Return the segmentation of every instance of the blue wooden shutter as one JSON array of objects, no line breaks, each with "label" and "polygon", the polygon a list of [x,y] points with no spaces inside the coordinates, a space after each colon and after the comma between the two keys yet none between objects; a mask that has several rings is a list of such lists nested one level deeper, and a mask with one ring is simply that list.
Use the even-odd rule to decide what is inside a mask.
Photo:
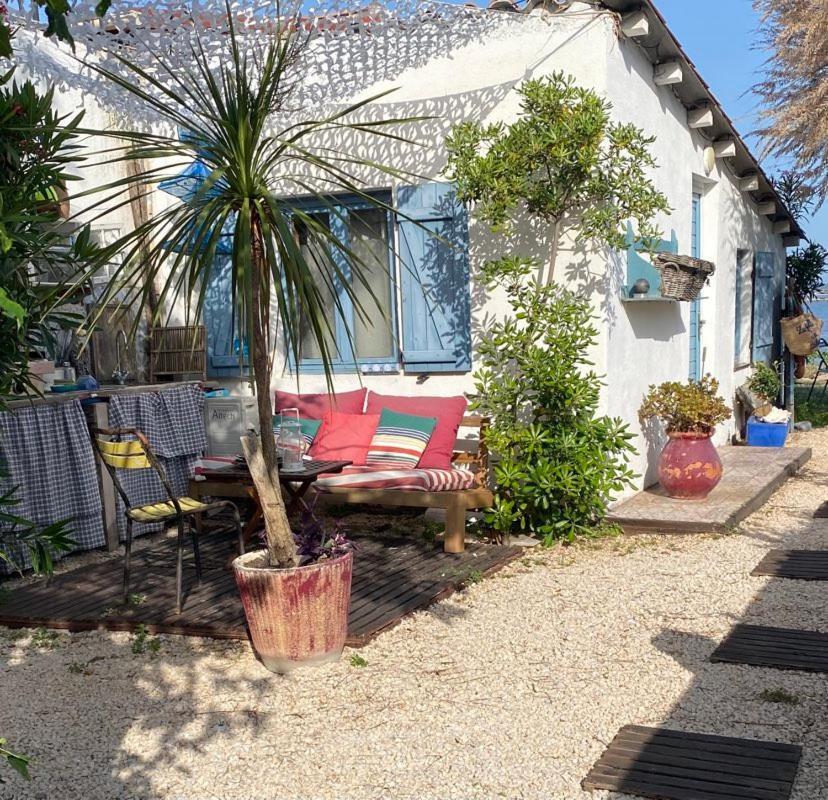
[{"label": "blue wooden shutter", "polygon": [[469,283],[468,218],[464,206],[458,201],[452,184],[429,183],[421,185],[400,187],[397,194],[397,207],[408,219],[399,215],[402,310],[402,355],[406,372],[449,372],[466,371],[471,368],[470,291]]},{"label": "blue wooden shutter", "polygon": [[[698,298],[691,303],[689,321],[689,379],[694,380],[700,380],[701,376],[700,337],[700,301]],[[701,194],[694,193],[692,199],[691,242],[691,255],[695,258],[700,258],[701,244]]]},{"label": "blue wooden shutter", "polygon": [[775,263],[774,254],[770,252],[757,252],[755,257],[754,280],[753,325],[753,361],[770,363],[773,357],[774,335],[774,325],[776,316],[775,279]]},{"label": "blue wooden shutter", "polygon": [[[237,334],[233,308],[231,261],[228,256],[218,255],[212,269],[204,300],[203,317],[207,335],[207,374],[211,377],[231,377],[239,375],[239,352],[242,346]],[[243,366],[249,365],[245,344],[245,349]]]}]

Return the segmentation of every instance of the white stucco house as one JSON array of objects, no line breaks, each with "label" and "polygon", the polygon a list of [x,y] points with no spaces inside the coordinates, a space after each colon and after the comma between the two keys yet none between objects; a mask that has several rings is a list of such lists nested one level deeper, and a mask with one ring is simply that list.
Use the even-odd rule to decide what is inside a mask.
[{"label": "white stucco house", "polygon": [[[443,172],[447,160],[443,140],[454,124],[467,119],[510,122],[518,111],[517,87],[526,79],[563,71],[611,102],[614,119],[633,123],[656,138],[652,149],[659,166],[652,176],[673,210],[658,220],[667,248],[715,262],[716,272],[696,303],[668,301],[659,296],[657,272],[637,251],[582,253],[564,246],[558,257],[557,278],[592,299],[601,337],[593,355],[597,370],[607,376],[602,411],[625,420],[639,436],[634,466],[642,485],[653,482],[656,457],[654,446],[642,437],[636,413],[649,384],[713,374],[729,400],[749,374],[751,361],[776,359],[782,354],[778,320],[783,297],[786,248],[797,245],[801,232],[751,153],[658,12],[657,0],[533,1],[518,9],[506,0],[495,0],[490,8],[464,9],[474,26],[461,25],[428,43],[420,40],[406,61],[367,35],[344,52],[370,66],[372,59],[396,59],[396,69],[361,70],[365,77],[342,102],[396,88],[395,93],[372,110],[378,116],[430,116],[407,132],[426,146],[417,148],[390,142],[381,160],[422,176],[412,183],[365,172],[365,183],[406,214],[428,225],[457,246],[442,247],[400,216],[362,209],[349,197],[338,198],[343,229],[353,246],[387,254],[387,269],[372,272],[374,294],[383,299],[389,324],[364,325],[346,309],[346,320],[337,320],[337,344],[346,352],[349,326],[356,350],[335,366],[338,390],[364,385],[385,394],[449,395],[472,391],[476,341],[487,319],[506,312],[501,298],[484,293],[475,278],[485,259],[513,253],[544,257],[531,234],[497,238],[457,202]],[[238,371],[238,346],[229,330],[228,283],[215,282],[205,313],[209,344],[208,375],[239,394],[248,390]],[[298,365],[286,356],[274,375],[274,387],[295,388],[298,375],[302,391],[324,390],[325,380],[309,346]],[[81,103],[95,115],[95,97],[74,88],[67,75],[61,100],[69,109]],[[116,231],[134,224],[125,210],[95,224]],[[641,276],[652,282],[648,296],[632,299],[629,287]],[[737,429],[733,420],[720,426],[716,441],[724,445]],[[176,200],[159,192],[149,205],[159,209]],[[370,20],[352,35],[370,32]]]}]

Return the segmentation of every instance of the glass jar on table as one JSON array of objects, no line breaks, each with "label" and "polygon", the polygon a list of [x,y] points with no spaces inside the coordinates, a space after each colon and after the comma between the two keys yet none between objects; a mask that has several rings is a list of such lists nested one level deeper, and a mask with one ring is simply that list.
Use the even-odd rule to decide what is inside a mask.
[{"label": "glass jar on table", "polygon": [[284,409],[281,413],[281,422],[279,434],[277,441],[277,450],[282,462],[282,470],[287,471],[297,471],[301,469],[303,464],[303,456],[306,449],[306,442],[299,422],[298,409]]}]

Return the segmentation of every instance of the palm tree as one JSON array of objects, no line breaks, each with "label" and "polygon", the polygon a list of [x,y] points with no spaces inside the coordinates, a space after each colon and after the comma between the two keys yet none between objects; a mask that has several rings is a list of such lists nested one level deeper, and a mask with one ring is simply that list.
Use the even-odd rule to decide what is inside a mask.
[{"label": "palm tree", "polygon": [[[191,60],[185,69],[153,52],[151,69],[119,55],[120,68],[92,67],[183,135],[136,131],[109,133],[119,139],[120,159],[133,164],[128,176],[106,187],[97,208],[122,204],[125,187],[148,194],[170,169],[200,163],[203,180],[183,201],[149,219],[108,249],[121,251],[124,263],[100,305],[125,287],[133,295],[124,304],[148,301],[155,285],[160,307],[180,294],[190,297],[200,314],[218,253],[225,247],[231,261],[234,328],[239,341],[248,340],[260,428],[264,478],[254,477],[263,507],[271,566],[286,567],[297,564],[296,550],[279,488],[275,439],[264,432],[271,430],[272,410],[270,387],[272,369],[271,306],[275,305],[287,349],[298,359],[301,337],[312,337],[331,386],[333,314],[343,313],[334,286],[348,293],[358,314],[367,315],[351,282],[358,282],[373,298],[365,264],[289,194],[309,196],[336,215],[330,196],[337,192],[347,192],[378,208],[389,208],[366,190],[355,174],[366,167],[399,178],[408,174],[349,153],[320,146],[318,136],[336,134],[338,143],[349,141],[349,133],[408,141],[391,129],[408,120],[354,121],[354,114],[386,93],[353,104],[330,115],[297,121],[298,114],[290,107],[300,56],[308,41],[295,14],[256,34],[256,47],[241,41],[228,6],[226,21],[226,57],[217,62],[195,34],[191,47]],[[314,246],[299,246],[299,229]],[[342,259],[349,263],[350,279],[343,273]],[[335,309],[326,307],[333,295]],[[248,452],[248,461],[260,455]]]}]

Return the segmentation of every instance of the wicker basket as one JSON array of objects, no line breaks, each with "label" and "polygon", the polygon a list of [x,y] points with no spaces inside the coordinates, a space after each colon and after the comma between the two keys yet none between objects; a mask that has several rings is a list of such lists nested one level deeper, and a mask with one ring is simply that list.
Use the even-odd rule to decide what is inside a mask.
[{"label": "wicker basket", "polygon": [[783,318],[781,322],[782,334],[788,350],[795,356],[807,356],[811,354],[817,349],[822,329],[822,321],[809,312],[790,318]]},{"label": "wicker basket", "polygon": [[697,299],[702,288],[708,279],[715,271],[715,266],[711,262],[687,256],[676,255],[671,253],[660,252],[653,255],[653,264],[660,273],[661,277],[661,293],[662,297],[683,301],[692,301]]}]

